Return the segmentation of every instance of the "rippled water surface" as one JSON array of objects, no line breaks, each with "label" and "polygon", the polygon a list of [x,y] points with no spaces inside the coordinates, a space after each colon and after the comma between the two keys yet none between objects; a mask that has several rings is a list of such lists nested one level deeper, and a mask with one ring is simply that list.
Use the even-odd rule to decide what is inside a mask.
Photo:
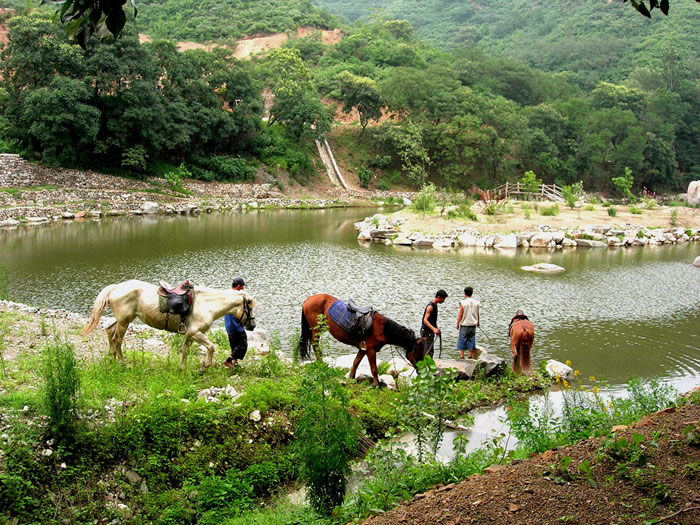
[{"label": "rippled water surface", "polygon": [[[307,295],[323,292],[371,306],[399,322],[417,330],[424,307],[439,287],[451,295],[440,308],[439,324],[444,331],[442,357],[456,357],[456,318],[463,287],[471,284],[482,305],[482,330],[477,333],[477,344],[508,358],[506,331],[509,319],[521,307],[535,324],[534,362],[550,357],[563,361],[570,359],[586,376],[607,377],[612,384],[622,384],[631,376],[663,376],[683,389],[700,383],[700,270],[691,264],[700,253],[700,244],[622,249],[581,249],[551,252],[535,250],[513,252],[477,249],[434,251],[359,244],[352,224],[374,211],[365,209],[331,210],[271,211],[191,217],[119,219],[0,231],[0,263],[7,265],[12,300],[40,306],[58,307],[87,314],[97,293],[105,285],[132,278],[155,282],[161,279],[175,282],[189,278],[202,285],[226,288],[234,276],[242,275],[258,301],[257,325],[270,331],[278,330],[283,342],[300,327],[300,304]],[[547,261],[567,268],[565,274],[541,275],[520,271],[520,266]],[[337,345],[334,353],[353,352],[350,348]]]}]

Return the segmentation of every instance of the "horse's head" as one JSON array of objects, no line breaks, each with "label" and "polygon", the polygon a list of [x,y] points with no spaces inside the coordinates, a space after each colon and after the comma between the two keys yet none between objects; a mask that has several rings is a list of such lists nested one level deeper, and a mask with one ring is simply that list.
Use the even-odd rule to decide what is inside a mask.
[{"label": "horse's head", "polygon": [[242,325],[244,325],[247,330],[251,331],[255,329],[256,325],[254,311],[255,301],[253,298],[243,294],[243,303],[242,308],[243,312],[239,320]]},{"label": "horse's head", "polygon": [[427,338],[417,338],[413,338],[414,343],[411,349],[407,349],[406,357],[411,364],[415,367],[418,362],[422,361],[430,350],[430,343]]}]

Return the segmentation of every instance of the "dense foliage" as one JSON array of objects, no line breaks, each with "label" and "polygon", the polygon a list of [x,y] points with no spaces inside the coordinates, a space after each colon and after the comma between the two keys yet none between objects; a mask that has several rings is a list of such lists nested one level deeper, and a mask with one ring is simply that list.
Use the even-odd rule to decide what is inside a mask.
[{"label": "dense foliage", "polygon": [[[162,162],[177,166],[185,162],[194,176],[206,180],[240,181],[250,179],[256,170],[244,157],[270,158],[271,165],[302,166],[296,171],[307,172],[312,168],[305,152],[290,148],[285,135],[264,130],[262,126],[262,85],[251,63],[230,58],[225,50],[178,52],[173,43],[162,41],[141,45],[132,27],[115,41],[91,41],[87,53],[70,43],[58,24],[51,22],[47,15],[34,12],[24,16],[16,16],[9,21],[9,42],[2,54],[2,131],[7,142],[28,153],[35,152],[48,163],[147,173]],[[323,108],[314,90],[309,100]],[[282,111],[282,122],[294,120]],[[296,131],[289,137],[299,137]]]},{"label": "dense foliage", "polygon": [[313,6],[310,0],[229,0],[225,1],[207,0],[138,0],[139,10],[136,22],[141,31],[155,37],[202,42],[217,41],[230,41],[243,37],[257,34],[293,31],[300,26],[310,26],[329,29],[337,26],[337,20],[328,13]]}]

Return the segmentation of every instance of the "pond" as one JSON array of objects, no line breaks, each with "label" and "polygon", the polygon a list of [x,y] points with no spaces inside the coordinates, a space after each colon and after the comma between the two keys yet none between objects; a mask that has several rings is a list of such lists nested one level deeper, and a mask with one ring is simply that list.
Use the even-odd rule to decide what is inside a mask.
[{"label": "pond", "polygon": [[[535,324],[534,362],[551,357],[561,361],[571,360],[583,375],[606,379],[612,386],[624,384],[631,376],[663,377],[683,391],[700,383],[700,270],[691,264],[700,253],[699,243],[641,248],[507,251],[472,249],[436,251],[357,243],[353,223],[377,211],[370,208],[317,210],[271,210],[192,217],[140,217],[65,223],[0,231],[0,263],[8,267],[10,299],[32,305],[66,309],[87,315],[98,292],[106,285],[133,278],[152,282],[192,280],[199,285],[226,288],[234,276],[243,276],[258,302],[257,325],[271,332],[278,331],[286,349],[288,337],[300,328],[300,304],[308,295],[324,292],[370,306],[417,331],[424,308],[439,287],[451,294],[440,308],[439,323],[444,332],[442,358],[457,357],[455,321],[464,286],[471,285],[482,304],[482,329],[477,334],[477,344],[502,357],[509,359],[506,332],[509,320],[519,307]],[[567,268],[563,274],[543,275],[520,271],[521,265],[550,262]],[[334,344],[333,353],[352,353],[352,349]],[[389,358],[388,349],[380,357]]]}]

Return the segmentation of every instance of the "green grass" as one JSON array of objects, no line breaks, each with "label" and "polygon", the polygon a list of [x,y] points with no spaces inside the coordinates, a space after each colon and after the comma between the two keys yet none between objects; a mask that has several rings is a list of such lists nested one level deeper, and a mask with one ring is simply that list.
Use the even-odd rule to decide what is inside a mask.
[{"label": "green grass", "polygon": [[37,185],[35,186],[29,186],[25,187],[17,188],[12,187],[0,188],[0,192],[4,192],[16,197],[22,192],[25,191],[34,192],[41,191],[56,190],[61,188],[55,185]]}]

